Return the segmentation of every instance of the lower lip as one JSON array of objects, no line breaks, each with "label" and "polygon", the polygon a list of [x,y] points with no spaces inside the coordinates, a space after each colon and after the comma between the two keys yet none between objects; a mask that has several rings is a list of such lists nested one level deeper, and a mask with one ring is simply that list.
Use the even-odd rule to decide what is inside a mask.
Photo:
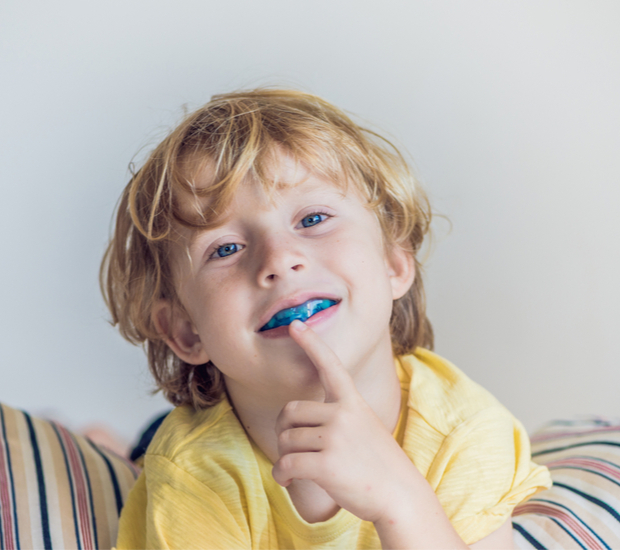
[{"label": "lower lip", "polygon": [[[313,327],[333,317],[341,302],[338,303],[314,315],[306,320],[305,324],[311,327]],[[289,336],[289,325],[284,325],[273,329],[258,332],[259,335],[265,338],[280,338]]]}]

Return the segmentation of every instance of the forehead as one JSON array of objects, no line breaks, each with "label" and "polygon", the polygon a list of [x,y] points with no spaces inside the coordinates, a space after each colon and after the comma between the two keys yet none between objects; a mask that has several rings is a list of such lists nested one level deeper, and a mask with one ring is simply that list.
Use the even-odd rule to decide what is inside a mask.
[{"label": "forehead", "polygon": [[356,185],[350,185],[347,177],[343,174],[328,176],[285,153],[279,152],[271,157],[269,161],[258,169],[249,169],[241,178],[235,178],[233,173],[218,181],[215,176],[215,162],[208,158],[192,164],[191,175],[188,179],[188,186],[176,194],[176,204],[181,219],[197,230],[208,230],[221,225],[239,206],[241,202],[251,200],[257,208],[278,207],[285,199],[319,195],[344,197],[351,192],[362,200],[362,194]]},{"label": "forehead", "polygon": [[185,219],[189,218],[197,222],[190,226],[183,224],[177,224],[171,252],[174,257],[179,258],[178,253],[188,257],[197,240],[209,233],[215,231],[231,222],[245,222],[244,213],[250,217],[256,212],[274,210],[280,210],[293,215],[306,206],[335,206],[339,203],[354,201],[366,208],[368,201],[356,185],[349,185],[345,178],[334,181],[316,173],[301,162],[297,162],[288,155],[282,155],[277,165],[273,165],[267,174],[268,180],[262,181],[249,175],[237,184],[234,191],[227,202],[214,209],[214,198],[209,194],[210,186],[214,186],[213,170],[209,162],[197,172],[194,181],[198,188],[207,192],[204,196],[194,193],[183,193],[177,205]]}]

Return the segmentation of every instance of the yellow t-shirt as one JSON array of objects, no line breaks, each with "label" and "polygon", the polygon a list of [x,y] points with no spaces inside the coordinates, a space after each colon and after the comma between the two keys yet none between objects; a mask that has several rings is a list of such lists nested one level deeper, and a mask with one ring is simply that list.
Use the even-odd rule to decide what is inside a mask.
[{"label": "yellow t-shirt", "polygon": [[[234,413],[227,399],[203,412],[180,406],[170,414],[159,429],[145,456],[144,469],[129,496],[121,515],[117,548],[230,549],[326,548],[368,549],[381,547],[374,525],[342,509],[326,522],[308,523],[297,512],[286,490],[276,483],[271,474],[272,464],[247,436]],[[403,356],[395,361],[404,396],[399,422],[394,433],[398,442],[435,491],[447,515],[461,537],[469,545],[493,532],[509,518],[515,505],[551,484],[548,470],[531,462],[529,439],[522,425],[493,397],[450,363],[431,352],[420,348],[415,355]]]}]

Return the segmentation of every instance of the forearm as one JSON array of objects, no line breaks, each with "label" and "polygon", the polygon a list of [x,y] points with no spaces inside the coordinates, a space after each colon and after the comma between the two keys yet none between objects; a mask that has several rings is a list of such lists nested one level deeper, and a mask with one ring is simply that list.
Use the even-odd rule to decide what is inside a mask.
[{"label": "forearm", "polygon": [[434,492],[428,483],[420,473],[416,471],[412,476],[410,483],[403,484],[400,489],[406,488],[403,494],[393,493],[390,507],[374,524],[384,550],[401,549],[467,549],[468,547],[459,536],[450,522]]}]

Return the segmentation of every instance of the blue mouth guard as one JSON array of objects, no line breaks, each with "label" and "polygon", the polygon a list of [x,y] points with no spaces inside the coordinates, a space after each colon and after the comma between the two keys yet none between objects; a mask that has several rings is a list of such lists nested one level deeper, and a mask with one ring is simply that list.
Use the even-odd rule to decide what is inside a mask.
[{"label": "blue mouth guard", "polygon": [[289,325],[293,320],[298,319],[304,322],[315,314],[328,308],[336,304],[336,301],[328,299],[313,299],[294,307],[285,309],[278,312],[271,318],[269,322],[262,327],[259,331],[264,331],[276,328],[282,326]]}]

